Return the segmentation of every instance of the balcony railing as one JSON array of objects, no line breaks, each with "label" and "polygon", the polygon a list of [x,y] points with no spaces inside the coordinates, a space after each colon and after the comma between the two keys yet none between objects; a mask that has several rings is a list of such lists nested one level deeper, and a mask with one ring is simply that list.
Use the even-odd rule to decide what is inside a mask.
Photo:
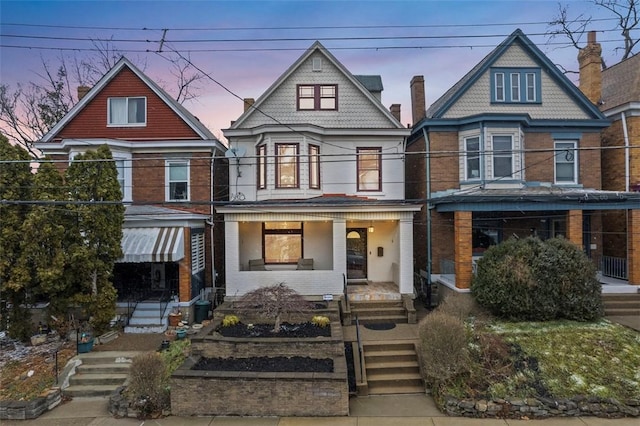
[{"label": "balcony railing", "polygon": [[602,275],[602,276],[624,280],[628,280],[627,269],[627,259],[618,257],[606,256],[602,255],[596,264]]}]

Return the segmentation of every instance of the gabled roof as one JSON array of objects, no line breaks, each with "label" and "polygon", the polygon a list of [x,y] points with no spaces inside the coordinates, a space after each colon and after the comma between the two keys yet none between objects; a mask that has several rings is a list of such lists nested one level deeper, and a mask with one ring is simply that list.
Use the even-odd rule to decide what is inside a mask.
[{"label": "gabled roof", "polygon": [[603,110],[608,110],[629,102],[640,102],[640,53],[635,55],[602,71],[602,100],[605,104],[600,108]]},{"label": "gabled roof", "polygon": [[123,56],[90,90],[47,134],[42,137],[41,142],[49,142],[86,106],[95,98],[97,94],[125,68],[129,69],[141,80],[160,98],[190,127],[204,140],[209,140],[216,141],[217,148],[224,150],[224,147],[207,127],[203,124],[184,107],[174,99],[164,90]]},{"label": "gabled roof", "polygon": [[474,67],[442,96],[429,107],[426,114],[427,119],[434,118],[441,118],[447,111],[481,76],[514,44],[519,44],[526,53],[531,56],[580,107],[595,118],[603,119],[605,118],[600,112],[589,100],[548,58],[520,29],[517,29]]},{"label": "gabled roof", "polygon": [[384,90],[383,88],[382,79],[380,75],[353,75],[365,88],[371,92],[380,92]]},{"label": "gabled roof", "polygon": [[[260,107],[278,88],[286,79],[290,76],[315,52],[319,52],[338,69],[342,72],[347,79],[356,87],[398,128],[405,128],[381,103],[369,90],[367,87],[352,74],[318,41],[315,41],[309,49],[294,62],[255,102],[252,107],[247,109],[231,126],[230,129],[236,129],[240,128],[245,120],[254,113],[259,113]],[[380,80],[380,86],[382,86],[381,79]]]}]

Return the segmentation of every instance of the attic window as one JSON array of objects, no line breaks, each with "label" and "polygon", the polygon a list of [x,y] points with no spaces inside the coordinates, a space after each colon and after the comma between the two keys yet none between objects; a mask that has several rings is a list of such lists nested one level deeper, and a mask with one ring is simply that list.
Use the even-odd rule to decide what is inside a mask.
[{"label": "attic window", "polygon": [[312,63],[312,69],[314,72],[318,72],[322,71],[322,58],[313,58]]},{"label": "attic window", "polygon": [[297,110],[337,110],[338,85],[297,85]]},{"label": "attic window", "polygon": [[108,126],[142,126],[146,125],[146,97],[119,97],[117,98],[108,98]]},{"label": "attic window", "polygon": [[491,103],[495,104],[500,103],[523,104],[541,103],[541,72],[539,68],[492,68],[490,73],[491,77]]}]

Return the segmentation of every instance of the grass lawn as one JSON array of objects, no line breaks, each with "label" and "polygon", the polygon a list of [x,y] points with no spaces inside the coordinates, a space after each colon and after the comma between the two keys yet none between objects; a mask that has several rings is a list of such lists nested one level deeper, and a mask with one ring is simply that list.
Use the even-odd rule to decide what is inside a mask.
[{"label": "grass lawn", "polygon": [[439,388],[441,395],[450,394],[458,397],[511,398],[544,397],[558,399],[579,396],[590,396],[615,399],[621,402],[640,399],[640,333],[604,319],[596,322],[587,323],[568,321],[530,322],[517,322],[491,321],[485,324],[471,327],[472,341],[469,355],[470,365],[469,371]]}]

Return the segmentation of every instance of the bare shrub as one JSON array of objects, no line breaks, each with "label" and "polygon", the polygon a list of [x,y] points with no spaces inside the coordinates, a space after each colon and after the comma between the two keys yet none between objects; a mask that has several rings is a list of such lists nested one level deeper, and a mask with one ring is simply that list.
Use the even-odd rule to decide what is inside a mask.
[{"label": "bare shrub", "polygon": [[450,294],[438,305],[437,310],[455,317],[462,321],[466,320],[469,316],[474,314],[479,311],[479,308],[471,296],[466,294]]},{"label": "bare shrub", "polygon": [[313,309],[313,305],[302,296],[294,290],[282,283],[271,286],[262,287],[245,294],[234,305],[235,309],[241,312],[253,313],[263,318],[275,321],[273,332],[280,332],[280,326],[284,316],[294,313],[308,314]]},{"label": "bare shrub", "polygon": [[468,337],[464,323],[459,317],[440,310],[436,310],[424,318],[419,324],[418,331],[422,369],[426,382],[433,385],[444,383],[467,371],[468,359]]},{"label": "bare shrub", "polygon": [[167,368],[163,359],[157,352],[148,352],[137,356],[133,360],[130,368],[129,379],[129,385],[127,389],[127,396],[130,402],[131,407],[139,411],[139,418],[149,418],[169,407],[168,374]]}]

